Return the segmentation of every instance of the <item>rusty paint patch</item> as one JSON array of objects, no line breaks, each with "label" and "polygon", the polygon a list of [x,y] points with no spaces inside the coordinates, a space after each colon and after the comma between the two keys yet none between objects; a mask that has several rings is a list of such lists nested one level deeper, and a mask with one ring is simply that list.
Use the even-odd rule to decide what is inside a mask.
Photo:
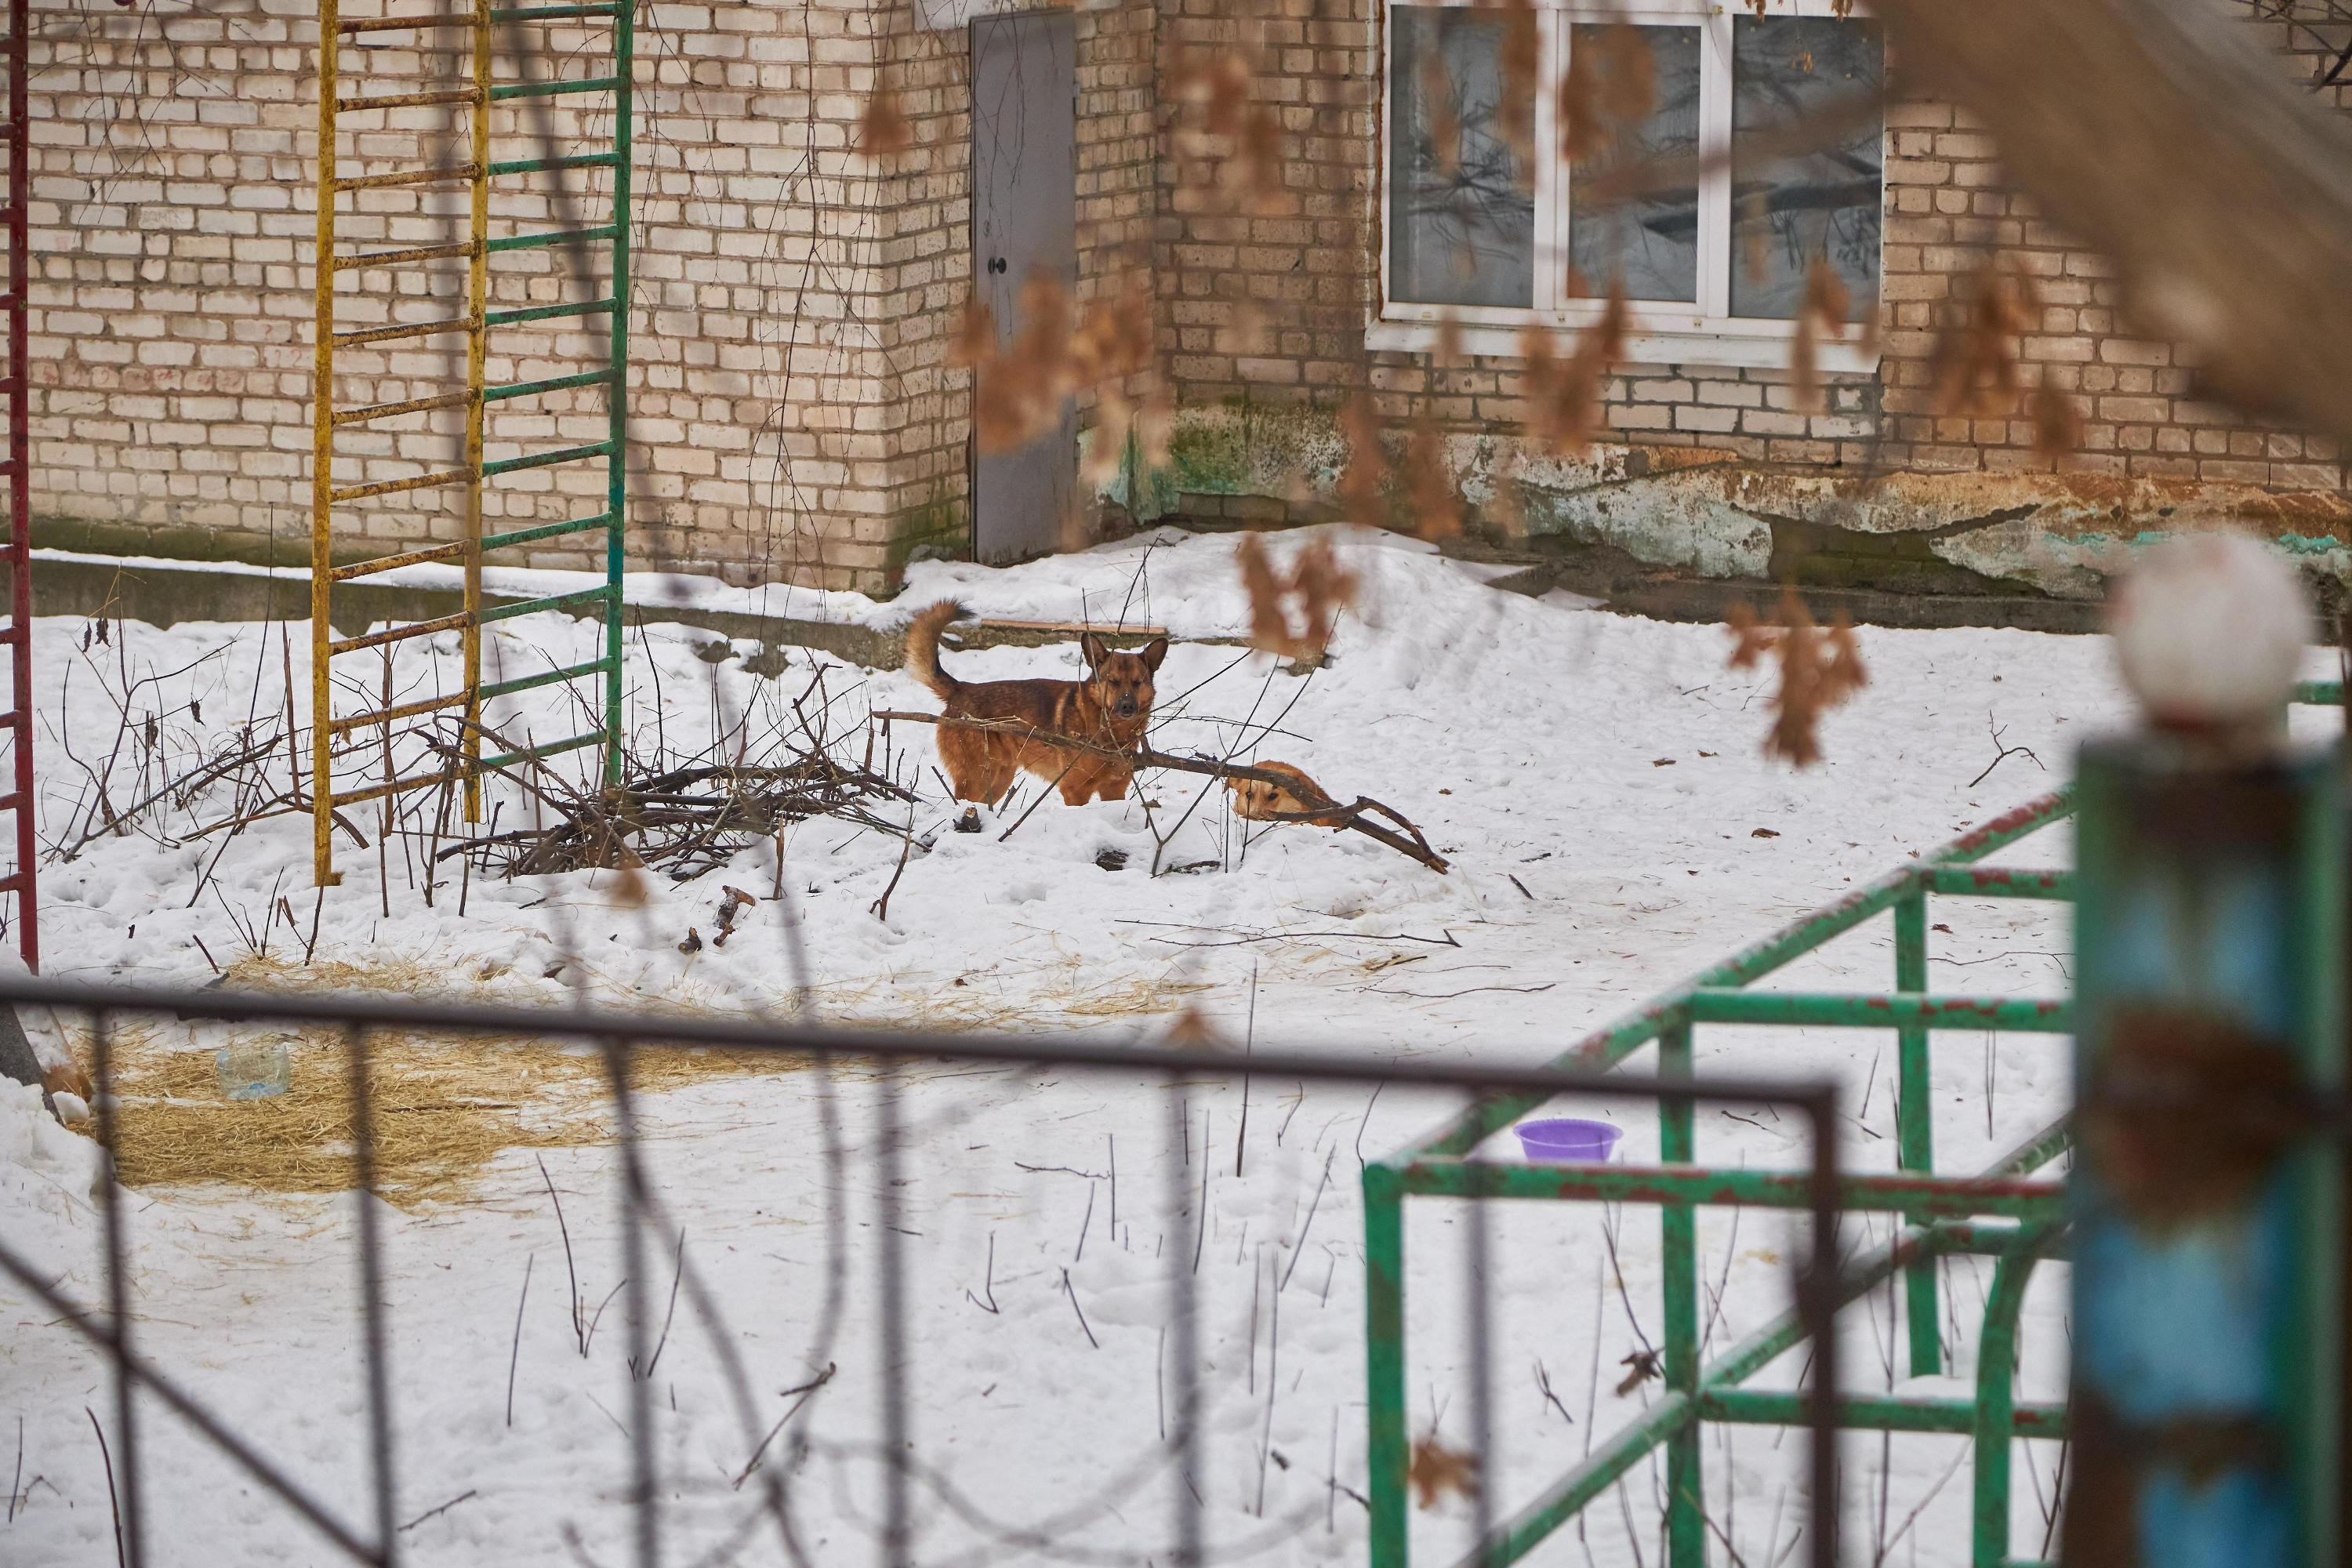
[{"label": "rusty paint patch", "polygon": [[2275,1425],[2250,1415],[2182,1415],[2146,1427],[2131,1426],[2095,1392],[2076,1384],[2069,1400],[2069,1421],[2075,1447],[2075,1469],[2065,1500],[2060,1560],[2071,1568],[2136,1568],[2146,1559],[2138,1530],[2137,1498],[2152,1474],[2177,1476],[2193,1489],[2205,1487],[2225,1476],[2251,1471],[2283,1472],[2287,1464],[2286,1447]]},{"label": "rusty paint patch", "polygon": [[2035,799],[1992,818],[1948,843],[1937,856],[1937,862],[1966,862],[1978,853],[1987,852],[2044,818],[2053,817],[2069,804],[2069,797],[2061,791]]},{"label": "rusty paint patch", "polygon": [[2069,1407],[2075,1463],[2063,1507],[2059,1560],[2070,1568],[2137,1568],[2142,1558],[2137,1510],[2138,1479],[2124,1427],[2105,1400],[2078,1383],[2070,1392]]},{"label": "rusty paint patch", "polygon": [[1969,886],[1980,889],[2004,888],[2046,889],[2059,885],[2066,873],[2040,870],[2021,870],[1994,868],[1963,868]]},{"label": "rusty paint patch", "polygon": [[2134,1005],[2116,1010],[2104,1048],[2093,1062],[2077,1116],[2078,1135],[2088,1163],[2135,1222],[2158,1233],[2177,1230],[2241,1209],[2294,1146],[2315,1128],[2302,1072],[2286,1043],[2251,1033],[2234,1022],[2184,1009]]}]

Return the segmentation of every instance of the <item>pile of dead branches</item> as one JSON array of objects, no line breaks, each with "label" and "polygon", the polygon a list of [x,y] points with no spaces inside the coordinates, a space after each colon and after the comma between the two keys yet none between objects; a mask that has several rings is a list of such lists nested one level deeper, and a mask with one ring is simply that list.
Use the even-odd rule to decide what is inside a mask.
[{"label": "pile of dead branches", "polygon": [[915,794],[866,764],[847,762],[825,749],[785,752],[766,762],[735,761],[648,768],[632,763],[619,786],[587,791],[544,763],[517,766],[507,776],[527,796],[534,816],[533,826],[465,840],[440,848],[439,858],[470,854],[478,871],[509,878],[615,867],[650,868],[682,883],[722,867],[743,849],[772,840],[789,824],[826,816],[896,837],[904,832],[903,823],[887,820],[871,808],[883,802],[913,804]]}]

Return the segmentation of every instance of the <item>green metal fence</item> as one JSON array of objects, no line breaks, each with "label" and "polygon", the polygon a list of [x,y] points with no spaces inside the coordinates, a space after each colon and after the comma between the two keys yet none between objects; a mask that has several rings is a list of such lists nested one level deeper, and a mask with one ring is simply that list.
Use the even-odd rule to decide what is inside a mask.
[{"label": "green metal fence", "polygon": [[[1591,1070],[1615,1066],[1654,1043],[1662,1077],[1688,1075],[1695,1029],[1704,1024],[1891,1027],[1897,1031],[1896,1174],[1843,1177],[1842,1205],[1902,1216],[1893,1243],[1854,1260],[1845,1272],[1840,1300],[1851,1302],[1897,1273],[1903,1276],[1911,1375],[1941,1373],[1936,1262],[1948,1255],[1996,1258],[1975,1400],[1860,1395],[1841,1401],[1841,1423],[1860,1428],[1973,1435],[1977,1447],[1976,1568],[2008,1564],[2008,1455],[2011,1437],[2063,1436],[2062,1406],[2015,1404],[2010,1382],[2019,1309],[2032,1265],[2058,1248],[2063,1186],[2032,1176],[2066,1149],[2065,1124],[2053,1123],[1974,1176],[1936,1174],[1928,1089],[1929,1035],[1952,1028],[2070,1033],[2069,1002],[1931,994],[1926,988],[1930,898],[2071,900],[2071,873],[1983,867],[1984,858],[2072,815],[2072,793],[2063,789],[1995,819],[1931,855],[1792,923],[1580,1042],[1555,1064]],[[1667,1461],[1666,1536],[1669,1568],[1701,1568],[1706,1557],[1699,1437],[1703,1424],[1802,1425],[1802,1395],[1742,1386],[1802,1338],[1791,1312],[1701,1365],[1695,1210],[1713,1204],[1790,1207],[1801,1202],[1803,1173],[1699,1165],[1689,1103],[1660,1106],[1660,1167],[1477,1164],[1468,1155],[1481,1142],[1534,1108],[1535,1100],[1512,1097],[1480,1103],[1419,1144],[1367,1165],[1363,1174],[1368,1262],[1371,1557],[1376,1568],[1405,1568],[1408,1529],[1403,1200],[1410,1195],[1520,1197],[1654,1204],[1660,1208],[1664,1286],[1664,1393],[1635,1423],[1596,1445],[1583,1463],[1491,1531],[1468,1561],[1498,1565],[1522,1558],[1649,1453],[1663,1447]],[[1753,992],[1753,984],[1882,914],[1894,920],[1895,986],[1885,993]]]},{"label": "green metal fence", "polygon": [[[1930,899],[2074,900],[2071,871],[1988,867],[1985,858],[2074,814],[2072,787],[2036,799],[1779,931],[1584,1039],[1549,1064],[1563,1068],[1608,1069],[1654,1044],[1662,1078],[1689,1074],[1694,1030],[1701,1024],[1895,1028],[1897,1041],[1896,1174],[1843,1177],[1841,1206],[1901,1216],[1894,1240],[1850,1262],[1838,1294],[1843,1305],[1902,1275],[1910,1376],[1942,1373],[1936,1263],[1948,1256],[1982,1256],[1996,1261],[1983,1321],[1974,1399],[1858,1395],[1839,1401],[1841,1423],[1859,1429],[1967,1434],[1974,1444],[1972,1568],[2037,1568],[2009,1554],[2011,1441],[2065,1436],[2063,1406],[2016,1402],[2012,1384],[2019,1316],[2033,1268],[2066,1249],[2062,1183],[2033,1178],[2069,1148],[2068,1120],[2061,1118],[1972,1176],[1937,1173],[1929,1095],[1930,1035],[1952,1028],[2072,1034],[2072,1001],[1935,994],[1927,989]],[[1403,1204],[1408,1196],[1524,1198],[1657,1205],[1663,1253],[1664,1393],[1634,1423],[1595,1445],[1582,1463],[1487,1533],[1465,1562],[1491,1568],[1519,1560],[1654,1450],[1665,1449],[1667,1568],[1705,1568],[1700,1434],[1704,1424],[1801,1426],[1804,1396],[1743,1385],[1803,1338],[1793,1310],[1701,1365],[1695,1210],[1706,1205],[1797,1206],[1804,1173],[1699,1165],[1690,1103],[1660,1103],[1660,1166],[1488,1164],[1471,1161],[1471,1151],[1540,1103],[1528,1096],[1482,1100],[1425,1140],[1364,1168],[1370,1539],[1373,1568],[1406,1568],[1409,1546]],[[1893,920],[1895,989],[1864,994],[1751,990],[1755,983],[1882,914]],[[2296,703],[2340,707],[2342,682],[2303,683]]]}]

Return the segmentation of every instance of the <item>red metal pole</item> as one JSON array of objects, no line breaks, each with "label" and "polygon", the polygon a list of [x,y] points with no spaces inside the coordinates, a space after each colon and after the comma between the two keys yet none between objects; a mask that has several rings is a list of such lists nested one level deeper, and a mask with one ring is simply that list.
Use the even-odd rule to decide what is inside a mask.
[{"label": "red metal pole", "polygon": [[8,471],[11,531],[7,548],[12,577],[12,607],[6,637],[12,664],[14,787],[7,800],[16,814],[16,866],[6,884],[16,893],[19,947],[27,967],[37,973],[39,963],[32,742],[31,619],[27,301],[29,286],[28,203],[29,191],[28,0],[9,0],[7,156],[8,283],[5,297],[8,346]]}]

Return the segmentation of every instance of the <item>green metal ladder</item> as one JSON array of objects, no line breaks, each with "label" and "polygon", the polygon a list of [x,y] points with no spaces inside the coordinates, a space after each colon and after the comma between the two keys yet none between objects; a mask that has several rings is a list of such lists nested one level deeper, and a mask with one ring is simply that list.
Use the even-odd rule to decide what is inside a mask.
[{"label": "green metal ladder", "polygon": [[[311,588],[314,863],[319,886],[337,884],[331,837],[337,808],[463,780],[467,820],[478,820],[482,772],[601,744],[605,782],[617,783],[622,764],[621,688],[635,2],[498,6],[478,0],[465,12],[346,18],[338,0],[320,0]],[[458,691],[352,714],[334,714],[330,665],[335,658],[449,631],[462,635],[464,672]],[[446,243],[347,252],[337,244],[338,200],[351,191],[459,184],[471,187],[468,237]],[[342,177],[337,171],[341,117],[442,105],[470,108],[470,152],[467,161]],[[449,409],[465,410],[464,459],[457,466],[396,479],[336,486],[332,468],[337,430]],[[465,386],[395,402],[338,407],[335,355],[339,349],[463,335],[467,342]],[[462,562],[465,595],[460,612],[337,639],[330,624],[333,586],[415,563]],[[466,313],[450,319],[336,330],[337,279],[457,258],[468,262]],[[338,563],[334,524],[338,508],[383,496],[459,486],[466,498],[461,538],[393,554]],[[488,684],[482,682],[481,628],[513,616],[593,605],[603,606],[604,648],[597,659]],[[361,70],[347,84],[341,57],[359,35],[463,27],[470,37],[470,80],[422,91],[369,92]],[[488,552],[594,531],[604,534],[604,584],[594,588],[485,607],[481,574]],[[608,321],[606,364],[588,372],[495,386],[485,384],[489,333],[500,328],[560,319],[599,317]],[[611,216],[600,226],[489,236],[490,191],[499,178],[610,169]],[[487,415],[492,405],[589,386],[604,388],[608,426],[601,441],[486,461]],[[604,465],[604,506],[593,515],[484,534],[483,485],[503,474],[599,460]],[[491,159],[491,105],[576,95],[608,95],[613,105],[610,149],[575,153],[543,146],[538,157]],[[483,756],[482,705],[496,697],[601,676],[604,724],[581,734]],[[337,740],[396,722],[454,708],[463,710],[463,736],[448,764],[337,788]],[[607,251],[609,288],[585,301],[489,309],[490,258],[505,253],[557,247],[586,259],[600,245]],[[611,55],[602,73],[542,80],[496,81],[496,47],[530,26],[607,21]]]}]

